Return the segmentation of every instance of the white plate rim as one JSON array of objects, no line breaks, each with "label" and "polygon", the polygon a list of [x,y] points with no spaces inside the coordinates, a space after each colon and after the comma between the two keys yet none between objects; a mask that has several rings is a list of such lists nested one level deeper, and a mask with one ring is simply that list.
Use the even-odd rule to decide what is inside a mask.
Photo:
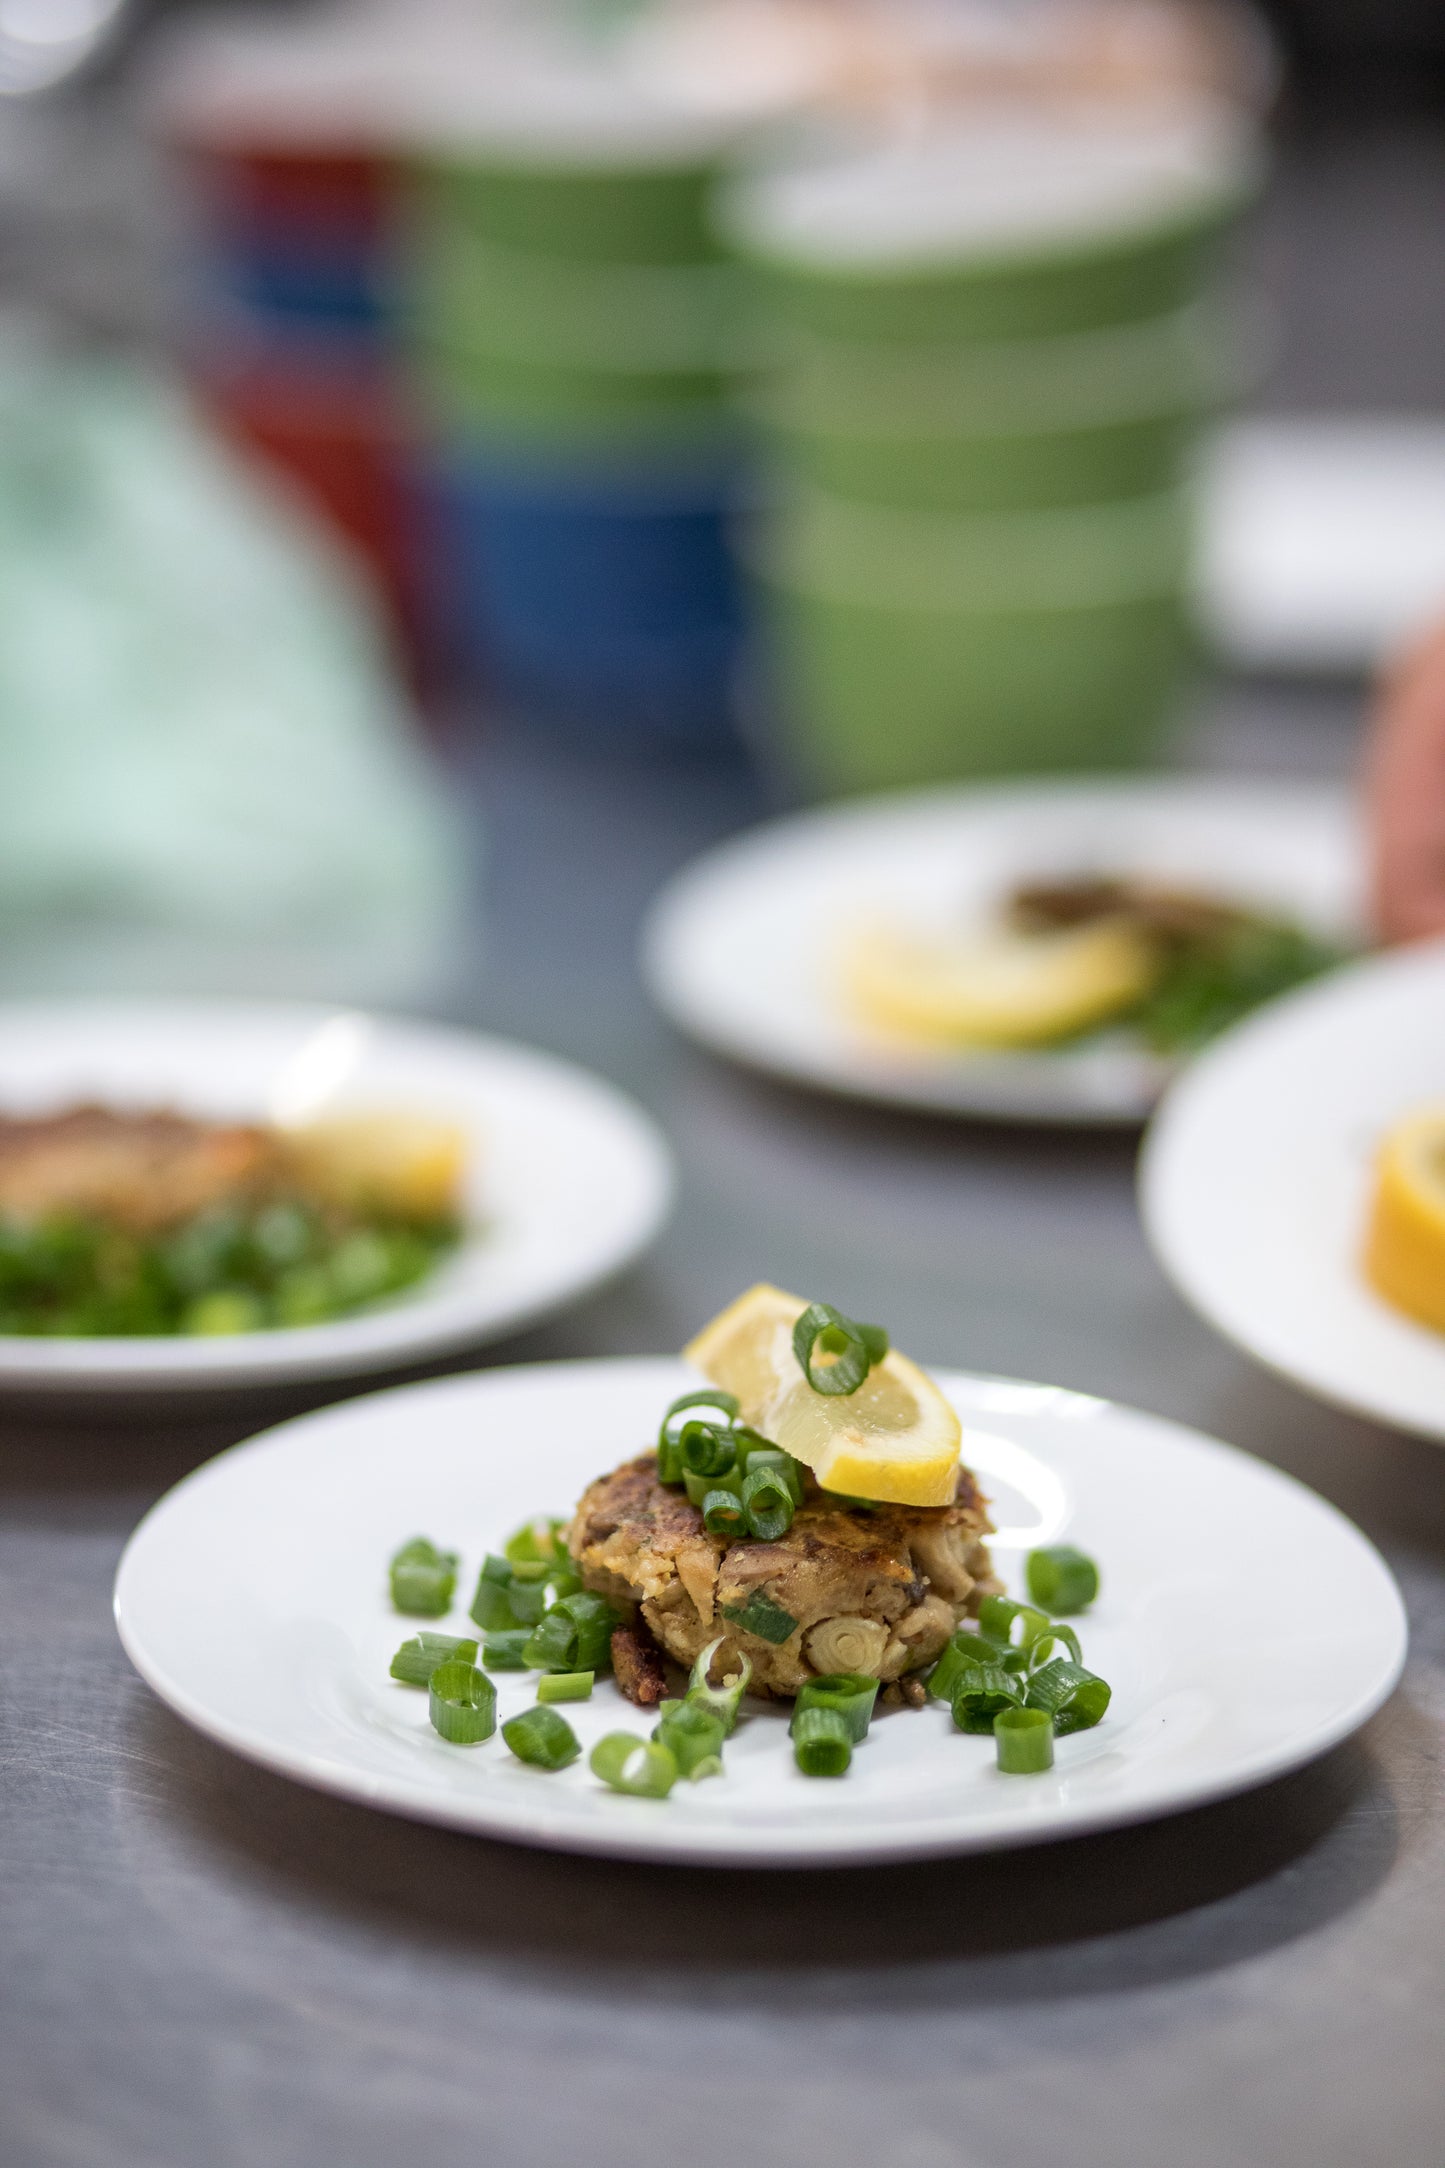
[{"label": "white plate rim", "polygon": [[144,1578],[147,1542],[179,1499],[237,1456],[285,1452],[296,1432],[353,1418],[357,1411],[399,1401],[413,1408],[427,1396],[484,1394],[492,1381],[637,1375],[645,1380],[651,1405],[685,1370],[676,1357],[622,1357],[521,1365],[383,1389],[344,1404],[294,1417],[229,1448],[187,1475],[146,1513],[126,1545],[114,1578],[113,1613],[119,1638],[133,1666],[160,1699],[189,1725],[251,1763],[318,1791],[408,1819],[540,1849],[695,1866],[792,1868],[861,1865],[1016,1849],[1158,1820],[1256,1788],[1316,1760],[1358,1730],[1388,1699],[1403,1673],[1409,1630],[1399,1586],[1375,1546],[1341,1511],[1288,1472],[1185,1424],[1092,1396],[982,1373],[934,1370],[944,1389],[1046,1392],[1052,1404],[1096,1411],[1239,1464],[1328,1520],[1355,1550],[1385,1599],[1393,1630],[1370,1685],[1316,1728],[1306,1743],[1263,1750],[1204,1781],[1194,1780],[1181,1792],[1074,1809],[1048,1823],[1021,1820],[964,1830],[949,1820],[920,1824],[879,1844],[842,1831],[778,1831],[720,1839],[715,1828],[698,1835],[648,1821],[583,1824],[516,1811],[494,1801],[462,1813],[428,1787],[361,1775],[354,1768],[316,1759],[298,1769],[297,1756],[209,1709],[153,1659],[129,1619],[133,1587]]},{"label": "white plate rim", "polygon": [[[599,1223],[587,1253],[557,1266],[549,1282],[510,1300],[497,1290],[486,1304],[446,1301],[422,1288],[384,1308],[324,1324],[207,1340],[175,1335],[57,1339],[0,1334],[0,1389],[39,1394],[196,1391],[365,1375],[443,1356],[520,1331],[596,1291],[634,1262],[653,1241],[671,1211],[676,1179],[670,1147],[653,1118],[617,1087],[579,1064],[502,1036],[417,1018],[310,1001],[61,998],[0,1004],[0,1043],[93,1019],[101,1029],[203,1032],[209,1025],[302,1032],[340,1015],[359,1018],[380,1049],[449,1059],[472,1067],[480,1080],[521,1082],[570,1110],[580,1137],[582,1123],[614,1154],[619,1180],[606,1225]],[[103,1089],[104,1053],[96,1057]]]},{"label": "white plate rim", "polygon": [[[1445,1345],[1440,1349],[1442,1400],[1435,1410],[1391,1390],[1390,1382],[1356,1380],[1323,1363],[1230,1306],[1179,1236],[1169,1198],[1176,1156],[1187,1147],[1188,1129],[1216,1087],[1216,1079],[1293,1032],[1299,1022],[1353,1002],[1357,989],[1434,977],[1445,992],[1445,942],[1433,941],[1366,958],[1331,975],[1327,982],[1301,987],[1237,1026],[1202,1054],[1166,1092],[1144,1138],[1138,1167],[1137,1192],[1142,1224],[1154,1256],[1180,1297],[1221,1336],[1272,1374],[1342,1412],[1387,1425],[1431,1442],[1445,1444]],[[1426,1330],[1401,1317],[1397,1325],[1412,1335]]]},{"label": "white plate rim", "polygon": [[961,1119],[1108,1129],[1141,1126],[1168,1078],[1167,1066],[1141,1054],[1133,1058],[1138,1081],[1101,1099],[1074,1084],[1067,1056],[983,1056],[976,1065],[919,1062],[918,1069],[871,1067],[861,1054],[843,1064],[827,1052],[813,1057],[779,1044],[747,1017],[726,1016],[692,985],[685,958],[694,923],[706,914],[714,892],[768,867],[791,848],[813,849],[821,839],[889,821],[956,808],[961,817],[1107,803],[1121,815],[1158,813],[1166,819],[1191,806],[1259,805],[1262,798],[1321,821],[1346,813],[1350,794],[1339,785],[1312,779],[1175,774],[1108,777],[1087,775],[935,786],[847,799],[764,821],[700,854],[672,876],[656,894],[644,918],[639,947],[640,974],[655,1005],[684,1036],[743,1068],[836,1097]]}]

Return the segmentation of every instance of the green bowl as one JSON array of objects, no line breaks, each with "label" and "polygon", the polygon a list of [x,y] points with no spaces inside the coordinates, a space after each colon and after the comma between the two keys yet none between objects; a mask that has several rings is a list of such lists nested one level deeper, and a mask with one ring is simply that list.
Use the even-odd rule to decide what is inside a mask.
[{"label": "green bowl", "polygon": [[510,152],[500,148],[426,157],[413,167],[413,192],[417,202],[495,244],[572,261],[683,264],[713,260],[721,251],[710,218],[710,199],[720,170],[713,154],[626,164],[523,147]]},{"label": "green bowl", "polygon": [[[983,534],[929,561],[926,541],[907,529],[947,524],[884,513],[870,553],[855,513],[846,537],[820,523],[788,528],[749,552],[776,689],[776,751],[813,789],[833,793],[1020,772],[1100,770],[1134,766],[1151,757],[1185,676],[1192,646],[1179,546],[1167,542],[1152,569],[1143,559],[1142,541],[1151,524],[1166,538],[1176,523],[1162,508],[1134,519],[1133,538],[1099,527],[1100,556],[1092,568],[1082,561],[1083,533],[1057,548],[1044,536],[1033,553],[1020,532],[1002,532],[997,562],[988,568]],[[979,529],[1057,525],[1032,517],[974,523]]]},{"label": "green bowl", "polygon": [[1200,432],[1200,414],[1189,411],[1029,432],[904,429],[866,434],[830,428],[825,417],[765,420],[760,446],[766,463],[794,481],[859,502],[888,507],[987,512],[1085,505],[1167,490],[1185,481]]},{"label": "green bowl", "polygon": [[[853,237],[866,215],[866,188],[873,170],[869,155],[821,161],[801,157],[767,175],[742,176],[719,192],[717,230],[733,253],[756,274],[763,310],[778,323],[822,338],[878,344],[1034,338],[1137,322],[1183,308],[1208,284],[1223,240],[1258,187],[1257,159],[1250,144],[1214,131],[1197,175],[1153,194],[1162,208],[1150,214],[1100,210],[1094,225],[1038,225],[1033,232],[947,234],[858,245]],[[849,190],[817,219],[799,221],[785,208],[786,191],[819,170],[843,174]],[[908,184],[919,201],[929,200],[927,165]],[[933,197],[946,197],[946,167],[930,188]],[[987,185],[976,167],[968,185]],[[805,227],[812,237],[806,247],[797,236]],[[1142,180],[1136,202],[1150,200]]]},{"label": "green bowl", "polygon": [[406,313],[420,334],[459,347],[621,373],[714,372],[749,358],[738,337],[744,309],[737,275],[728,265],[633,265],[572,262],[491,244],[452,220],[416,219],[409,235]]},{"label": "green bowl", "polygon": [[420,405],[430,417],[448,430],[472,426],[516,429],[567,437],[622,434],[644,440],[726,430],[730,420],[725,379],[715,371],[659,372],[596,369],[527,356],[460,348],[435,340],[416,339],[409,354],[409,374]]},{"label": "green bowl", "polygon": [[1184,480],[1205,419],[1219,412],[1240,387],[1244,374],[1237,336],[1192,309],[1156,325],[1047,340],[945,350],[869,348],[842,355],[836,347],[807,342],[744,402],[766,458],[785,475],[825,493],[877,505],[983,512],[1103,503],[1171,490]]}]

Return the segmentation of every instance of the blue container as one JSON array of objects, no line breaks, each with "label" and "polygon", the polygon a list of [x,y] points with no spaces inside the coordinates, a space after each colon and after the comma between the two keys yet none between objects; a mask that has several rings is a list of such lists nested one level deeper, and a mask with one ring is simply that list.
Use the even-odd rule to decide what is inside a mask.
[{"label": "blue container", "polygon": [[742,593],[728,538],[737,485],[732,471],[672,472],[606,465],[521,462],[514,453],[480,453],[474,449],[452,460],[439,480],[441,561],[437,574],[463,618],[460,643],[502,697],[528,719],[597,737],[697,745],[734,743],[734,684],[743,627]]},{"label": "blue container", "polygon": [[380,263],[372,252],[274,241],[264,245],[213,248],[198,267],[199,284],[230,303],[236,303],[276,331],[312,331],[351,334],[379,341],[391,331],[390,310]]}]

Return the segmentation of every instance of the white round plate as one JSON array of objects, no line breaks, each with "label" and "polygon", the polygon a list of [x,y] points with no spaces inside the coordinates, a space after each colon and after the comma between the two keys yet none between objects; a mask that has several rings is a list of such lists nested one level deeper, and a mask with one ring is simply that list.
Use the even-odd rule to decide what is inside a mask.
[{"label": "white round plate", "polygon": [[[1140,1821],[1240,1790],[1314,1757],[1358,1727],[1390,1693],[1404,1659],[1405,1627],[1398,1591],[1378,1555],[1349,1521],[1295,1481],[1227,1446],[1146,1415],[1052,1388],[950,1373],[940,1379],[964,1417],[965,1451],[993,1501],[998,1565],[1016,1590],[1026,1549],[1065,1534],[1101,1560],[1103,1594],[1080,1626],[1085,1658],[1113,1683],[1114,1702],[1100,1727],[1060,1741],[1054,1771],[1026,1781],[998,1773],[991,1739],[960,1736],[942,1706],[882,1714],[841,1783],[805,1779],[792,1765],[784,1705],[756,1704],[727,1747],[725,1775],[651,1802],[608,1793],[581,1761],[554,1775],[518,1764],[499,1736],[471,1750],[448,1746],[430,1731],[425,1695],[389,1682],[389,1658],[415,1626],[388,1608],[385,1563],[400,1542],[421,1532],[463,1554],[452,1632],[460,1633],[482,1554],[537,1511],[567,1512],[588,1482],[646,1444],[667,1401],[694,1379],[679,1362],[656,1359],[525,1367],[393,1390],[290,1422],[224,1454],[183,1481],[142,1521],[120,1564],[114,1605],[121,1638],[137,1669],[182,1718],[248,1758],[320,1789],[417,1818],[540,1846],[706,1864],[841,1863],[991,1849]],[[615,1727],[644,1732],[650,1721],[603,1680],[591,1701],[564,1710],[586,1748]],[[499,1673],[499,1723],[533,1703],[534,1680]],[[1265,1661],[1257,1623],[1262,1600],[1271,1618]]]},{"label": "white round plate", "polygon": [[1185,1299],[1219,1330],[1258,1360],[1327,1401],[1445,1443],[1445,1337],[1398,1313],[1370,1290],[1359,1269],[1376,1146],[1386,1128],[1418,1104],[1445,1099],[1445,942],[1362,962],[1280,1001],[1237,1028],[1199,1059],[1163,1101],[1141,1160],[1140,1196],[1145,1228],[1160,1261]]},{"label": "white round plate", "polygon": [[583,1070],[508,1042],[431,1026],[300,1005],[76,1003],[0,1007],[0,1109],[34,1113],[86,1100],[140,1107],[167,1105],[210,1119],[261,1119],[355,1107],[414,1108],[457,1121],[474,1142],[466,1203],[470,1232],[460,1249],[413,1291],[377,1309],[329,1323],[226,1337],[46,1338],[0,1335],[0,1384],[44,1391],[191,1388],[362,1374],[415,1361],[519,1329],[587,1292],[632,1260],[655,1235],[669,1204],[672,1171],[667,1147],[650,1121],[620,1093]]},{"label": "white round plate", "polygon": [[1167,1066],[1124,1038],[1073,1050],[1009,1053],[896,1049],[874,1041],[850,1020],[832,989],[832,952],[842,927],[874,915],[935,929],[984,917],[1019,880],[1105,871],[1149,875],[1200,886],[1299,917],[1324,933],[1352,937],[1359,922],[1362,854],[1346,794],[1318,785],[1190,779],[1131,779],[942,789],[842,804],[763,826],[706,854],[669,883],[652,907],[644,934],[642,967],[655,1001],[680,1029],[722,1055],[794,1081],[858,1097],[962,1116],[1075,1124],[1135,1123],[1145,1117],[1167,1078]]}]

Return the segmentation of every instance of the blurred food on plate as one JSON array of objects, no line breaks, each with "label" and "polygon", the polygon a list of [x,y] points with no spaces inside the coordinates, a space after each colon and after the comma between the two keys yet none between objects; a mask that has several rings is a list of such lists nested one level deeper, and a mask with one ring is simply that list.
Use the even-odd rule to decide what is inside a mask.
[{"label": "blurred food on plate", "polygon": [[460,1239],[465,1140],[452,1125],[412,1112],[341,1117],[295,1129],[203,1121],[171,1108],[134,1109],[87,1103],[38,1114],[0,1114],[0,1333],[45,1336],[218,1335],[321,1323],[399,1294],[422,1279]]}]

